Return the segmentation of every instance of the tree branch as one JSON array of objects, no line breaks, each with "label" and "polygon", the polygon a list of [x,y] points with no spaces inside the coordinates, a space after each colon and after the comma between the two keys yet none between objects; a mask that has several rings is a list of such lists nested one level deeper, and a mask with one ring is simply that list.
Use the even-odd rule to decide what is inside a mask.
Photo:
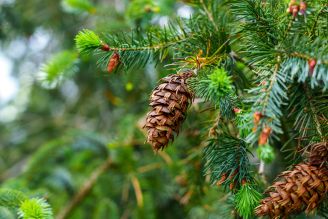
[{"label": "tree branch", "polygon": [[218,27],[215,22],[212,14],[208,9],[205,4],[204,1],[205,0],[200,0],[200,2],[203,8],[209,19],[212,23],[216,31],[218,31]]},{"label": "tree branch", "polygon": [[60,211],[56,218],[57,219],[63,219],[68,218],[68,217],[78,205],[80,203],[85,199],[90,192],[100,176],[107,171],[110,166],[112,165],[112,161],[110,157],[103,163],[103,164],[96,169],[95,170],[88,179],[88,180],[84,182],[84,183],[80,189],[66,206],[62,211]]}]

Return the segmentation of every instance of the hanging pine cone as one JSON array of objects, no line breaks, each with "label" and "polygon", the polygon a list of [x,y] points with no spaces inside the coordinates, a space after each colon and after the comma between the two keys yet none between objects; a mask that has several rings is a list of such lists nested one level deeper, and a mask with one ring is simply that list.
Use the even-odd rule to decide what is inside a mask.
[{"label": "hanging pine cone", "polygon": [[150,105],[153,109],[147,114],[146,123],[144,127],[148,130],[148,135],[147,142],[151,144],[154,150],[158,151],[157,150],[165,148],[168,144],[170,140],[174,141],[174,133],[178,134],[181,124],[184,120],[187,109],[191,102],[193,96],[188,88],[186,83],[187,79],[193,76],[193,71],[188,71],[183,73],[171,75],[162,79],[160,84],[155,88],[150,98]]},{"label": "hanging pine cone", "polygon": [[260,205],[256,209],[256,214],[259,216],[263,216],[267,215],[273,218],[285,218],[291,214],[303,211],[310,213],[317,208],[320,203],[328,192],[328,168],[322,167],[308,163],[303,163],[295,166],[293,170],[283,172],[280,176],[280,180],[274,183],[269,189],[269,197],[262,200]]}]

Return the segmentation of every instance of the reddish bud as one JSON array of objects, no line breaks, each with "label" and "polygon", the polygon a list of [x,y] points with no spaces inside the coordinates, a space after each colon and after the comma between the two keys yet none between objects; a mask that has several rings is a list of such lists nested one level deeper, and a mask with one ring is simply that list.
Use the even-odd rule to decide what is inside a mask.
[{"label": "reddish bud", "polygon": [[218,187],[222,185],[226,180],[227,178],[227,174],[226,173],[222,175],[221,178],[216,184]]},{"label": "reddish bud", "polygon": [[103,44],[101,48],[103,51],[109,51],[110,49],[109,45],[107,44]]},{"label": "reddish bud", "polygon": [[244,186],[247,182],[245,178],[241,180],[243,181],[240,183]]},{"label": "reddish bud", "polygon": [[271,128],[269,127],[265,127],[262,131],[259,138],[258,144],[260,145],[264,145],[266,144],[271,133]]},{"label": "reddish bud", "polygon": [[120,61],[120,57],[118,53],[115,52],[110,58],[109,60],[107,69],[109,73],[113,72],[116,68],[118,65]]},{"label": "reddish bud", "polygon": [[299,6],[297,5],[293,5],[292,7],[291,5],[292,16],[295,18],[297,15],[299,10]]},{"label": "reddish bud", "polygon": [[233,108],[233,110],[235,114],[239,114],[241,111],[241,109],[239,108]]},{"label": "reddish bud", "polygon": [[309,70],[309,75],[312,76],[314,71],[314,69],[317,63],[316,59],[312,59],[314,58],[308,60]]},{"label": "reddish bud", "polygon": [[254,118],[254,124],[257,125],[259,124],[260,120],[263,116],[261,112],[255,112],[253,116]]},{"label": "reddish bud", "polygon": [[305,2],[301,1],[300,4],[300,13],[303,15],[305,15],[307,7],[307,4]]},{"label": "reddish bud", "polygon": [[253,131],[255,132],[257,129],[257,127],[260,121],[263,116],[263,114],[259,112],[255,112],[253,115],[254,120],[254,124]]},{"label": "reddish bud", "polygon": [[233,190],[235,187],[235,182],[231,182],[233,183],[230,183],[229,188],[231,190]]}]

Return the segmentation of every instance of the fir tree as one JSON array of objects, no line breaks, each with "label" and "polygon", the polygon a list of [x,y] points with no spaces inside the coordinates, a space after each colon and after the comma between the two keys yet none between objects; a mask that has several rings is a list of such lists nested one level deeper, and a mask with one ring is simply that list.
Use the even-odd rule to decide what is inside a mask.
[{"label": "fir tree", "polygon": [[[7,147],[0,147],[1,174],[0,207],[0,218],[36,218],[43,219],[112,218],[193,218],[255,218],[266,216],[273,218],[301,217],[310,218],[313,214],[328,218],[328,181],[327,177],[328,103],[328,6],[326,0],[185,0],[181,1],[165,0],[104,1],[74,0],[51,1],[18,0],[6,2],[0,10],[0,38],[11,53],[15,46],[10,43],[21,36],[25,43],[37,38],[34,34],[44,31],[52,36],[46,47],[36,53],[48,60],[41,67],[35,84],[27,93],[31,92],[31,101],[23,106],[14,103],[12,109],[21,110],[16,120],[3,126],[0,136]],[[186,8],[192,12],[188,18],[175,16],[177,9]],[[16,70],[28,66],[23,57],[18,57]],[[25,55],[32,57],[34,53],[26,49]],[[162,21],[168,17],[169,21],[163,26]],[[23,78],[25,72],[19,72],[19,78]]]},{"label": "fir tree", "polygon": [[[90,30],[81,31],[76,38],[77,49],[82,53],[98,54],[100,67],[105,65],[113,54],[118,54],[123,68],[127,70],[145,66],[149,62],[167,62],[172,72],[191,71],[195,72],[195,77],[184,82],[184,79],[166,78],[163,85],[156,89],[164,95],[151,95],[151,106],[155,107],[147,119],[148,141],[156,149],[163,148],[178,130],[179,126],[175,119],[170,119],[169,113],[178,112],[182,115],[186,109],[186,105],[180,106],[174,98],[167,102],[171,90],[179,96],[185,82],[196,96],[212,103],[218,116],[210,132],[210,137],[204,151],[205,174],[210,174],[212,183],[220,186],[225,185],[235,196],[236,208],[238,213],[245,218],[253,217],[255,207],[259,204],[260,195],[256,188],[259,180],[258,175],[262,175],[265,168],[264,164],[274,160],[274,153],[283,145],[291,145],[298,154],[310,144],[327,141],[328,115],[327,106],[328,71],[327,4],[323,1],[268,1],[252,0],[230,1],[196,0],[187,2],[193,6],[194,12],[189,19],[178,19],[166,27],[140,30],[120,35],[105,34],[99,37]],[[274,202],[266,198],[256,212],[259,215],[268,215],[274,218],[287,216],[291,213],[299,212],[305,209],[300,203],[311,197],[300,191],[307,190],[309,194],[320,194],[318,198],[312,198],[306,209],[306,213],[316,210],[325,198],[327,191],[327,183],[325,169],[326,163],[322,161],[322,171],[308,163],[297,165],[294,170],[282,173],[287,184],[277,182],[274,186],[276,193],[269,193]],[[256,148],[260,165],[258,173],[254,170],[254,165],[249,162],[250,152]],[[281,201],[277,199],[275,194],[281,196]],[[319,161],[324,158],[315,156]]]}]

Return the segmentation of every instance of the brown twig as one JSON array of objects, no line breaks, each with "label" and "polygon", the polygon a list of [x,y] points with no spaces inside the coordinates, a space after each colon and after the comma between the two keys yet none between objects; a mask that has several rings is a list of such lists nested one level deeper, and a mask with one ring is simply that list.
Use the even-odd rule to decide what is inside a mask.
[{"label": "brown twig", "polygon": [[138,207],[142,208],[144,204],[143,198],[143,194],[141,188],[140,183],[137,177],[133,176],[131,179],[131,180],[135,193]]},{"label": "brown twig", "polygon": [[112,162],[111,158],[108,158],[105,162],[96,169],[95,170],[88,179],[89,180],[85,181],[81,188],[69,202],[62,211],[60,211],[56,218],[57,219],[63,219],[68,218],[68,217],[78,205],[79,203],[83,201],[85,197],[89,194],[93,187],[96,183],[99,177],[108,170],[109,167],[111,166]]}]

